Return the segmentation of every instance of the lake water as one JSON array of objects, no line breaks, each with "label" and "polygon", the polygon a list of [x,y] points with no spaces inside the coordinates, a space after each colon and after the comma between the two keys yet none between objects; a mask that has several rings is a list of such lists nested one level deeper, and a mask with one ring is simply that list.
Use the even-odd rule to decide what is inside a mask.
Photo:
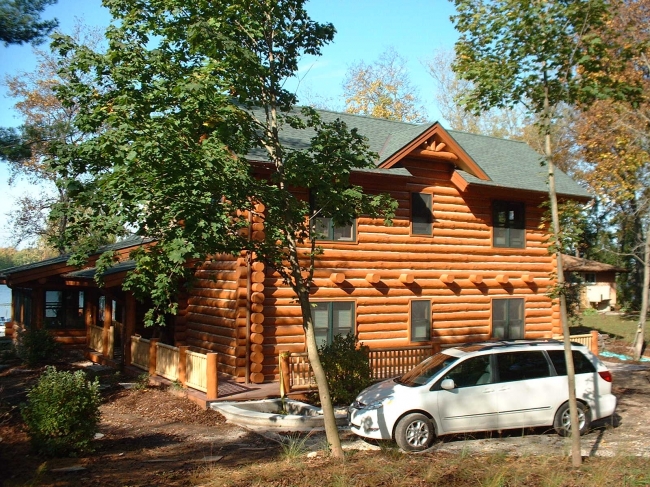
[{"label": "lake water", "polygon": [[0,323],[4,323],[4,322],[9,320],[11,316],[11,291],[8,287],[4,285],[0,285]]}]

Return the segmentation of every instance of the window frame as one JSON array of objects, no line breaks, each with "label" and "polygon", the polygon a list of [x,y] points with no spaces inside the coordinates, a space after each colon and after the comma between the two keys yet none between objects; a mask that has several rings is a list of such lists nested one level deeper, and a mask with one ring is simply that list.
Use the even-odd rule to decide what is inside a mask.
[{"label": "window frame", "polygon": [[[85,311],[87,304],[87,297],[84,289],[47,289],[43,291],[43,324],[45,329],[57,330],[58,329],[81,329],[85,328]],[[48,300],[48,294],[58,293],[59,299],[55,300]]]},{"label": "window frame", "polygon": [[[503,298],[492,298],[491,303],[491,338],[502,340],[510,340],[525,339],[526,331],[526,322],[525,318],[526,306],[526,299],[522,297],[505,297]],[[500,337],[496,336],[495,331],[496,326],[495,323],[495,302],[508,302],[508,306],[506,306],[504,320],[497,320],[500,321],[504,321],[504,336]],[[521,321],[521,337],[510,337],[511,326],[512,328],[511,321]],[[511,320],[510,314],[511,310],[511,305],[516,303],[521,303],[521,318]]]},{"label": "window frame", "polygon": [[[410,209],[411,216],[410,220],[411,226],[411,235],[428,236],[432,236],[433,232],[433,224],[434,220],[433,215],[433,194],[424,192],[411,192]],[[416,206],[416,196],[421,198],[423,206]],[[426,230],[420,230],[419,226],[426,226]],[[416,215],[416,207],[419,214]],[[418,225],[418,229],[416,232],[416,225]],[[416,216],[419,220],[416,223]],[[430,201],[424,201],[428,199]]]},{"label": "window frame", "polygon": [[[431,341],[432,331],[432,304],[430,299],[411,299],[409,305],[409,338],[411,342],[418,343],[425,343]],[[414,303],[428,303],[427,323],[426,334],[426,338],[414,338],[415,336],[414,330],[415,330],[416,323],[414,319]]]},{"label": "window frame", "polygon": [[[312,307],[312,318],[316,337],[317,347],[319,348],[324,345],[328,345],[332,343],[333,337],[342,333],[334,333],[334,319],[335,305],[350,305],[350,325],[349,330],[346,334],[350,332],[356,334],[356,300],[342,299],[340,300],[317,300],[311,301]],[[323,305],[327,305],[328,322],[327,323],[327,337],[325,343],[319,343],[319,338],[317,332],[317,318],[314,312],[317,306],[321,306]]]},{"label": "window frame", "polygon": [[[522,202],[499,200],[492,201],[492,246],[499,248],[526,248],[526,205]],[[499,224],[498,214],[502,212],[508,213],[514,213],[512,218],[507,217],[503,223]],[[503,237],[505,241],[502,245],[496,241],[499,238],[497,229],[503,231]],[[515,242],[520,239],[520,243]],[[519,238],[516,237],[519,233]]]},{"label": "window frame", "polygon": [[[356,226],[357,219],[355,217],[350,224],[345,226],[335,226],[331,217],[312,217],[311,234],[312,236],[316,235],[316,240],[327,242],[355,243],[357,235]],[[350,227],[350,237],[336,237],[337,229],[344,229]],[[327,229],[326,230],[327,234],[318,232],[317,225]]]}]

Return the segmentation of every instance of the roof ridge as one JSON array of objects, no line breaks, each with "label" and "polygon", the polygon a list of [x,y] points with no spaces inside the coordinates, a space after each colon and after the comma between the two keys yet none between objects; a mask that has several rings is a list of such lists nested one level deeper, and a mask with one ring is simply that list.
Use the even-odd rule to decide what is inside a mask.
[{"label": "roof ridge", "polygon": [[473,136],[492,139],[501,141],[517,143],[528,145],[525,141],[501,137],[498,137],[493,135],[481,134],[470,132],[452,129],[446,129],[448,133],[454,133]]}]

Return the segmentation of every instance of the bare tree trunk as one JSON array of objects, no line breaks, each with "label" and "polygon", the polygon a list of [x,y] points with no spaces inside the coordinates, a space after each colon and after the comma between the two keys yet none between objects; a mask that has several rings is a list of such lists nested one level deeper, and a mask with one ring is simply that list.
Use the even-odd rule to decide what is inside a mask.
[{"label": "bare tree trunk", "polygon": [[639,320],[633,346],[634,348],[634,360],[640,360],[643,350],[645,339],[645,329],[647,318],[648,306],[650,287],[650,230],[646,228],[646,234],[643,265],[644,265],[642,292],[642,299]]},{"label": "bare tree trunk", "polygon": [[570,333],[567,316],[567,308],[565,290],[565,282],[562,258],[561,233],[558,204],[555,183],[555,167],[552,157],[550,130],[551,116],[548,93],[548,82],[545,86],[546,94],[544,103],[545,131],[545,155],[548,166],[549,184],[549,196],[551,207],[553,232],[555,240],[557,271],[557,286],[559,290],[560,308],[560,313],[564,342],[564,350],[567,372],[569,395],[569,404],[571,424],[572,452],[572,463],[574,467],[579,467],[582,463],[580,433],[575,385],[575,371],[570,340]]},{"label": "bare tree trunk", "polygon": [[305,335],[308,358],[317,384],[321,406],[323,410],[325,430],[332,457],[340,460],[344,460],[344,454],[341,444],[327,379],[319,357],[316,342],[309,298],[307,289],[303,289],[299,294],[299,299],[303,317],[303,327],[305,331]]}]

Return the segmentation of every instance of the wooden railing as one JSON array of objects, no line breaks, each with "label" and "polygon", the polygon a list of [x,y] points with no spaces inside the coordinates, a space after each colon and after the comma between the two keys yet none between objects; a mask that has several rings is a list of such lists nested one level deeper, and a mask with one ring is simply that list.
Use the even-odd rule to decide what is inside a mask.
[{"label": "wooden railing", "polygon": [[149,363],[150,341],[140,337],[136,336],[131,336],[131,364],[146,371],[150,370],[149,369]]},{"label": "wooden railing", "polygon": [[147,340],[137,336],[131,336],[131,364],[146,371],[152,376],[157,375],[172,381],[178,381],[185,387],[190,387],[205,393],[207,400],[213,400],[217,398],[218,390],[217,365],[217,353],[211,353],[205,354],[189,350],[188,346],[180,346],[176,347],[160,343],[155,339]]},{"label": "wooden railing", "polygon": [[157,342],[156,347],[156,367],[155,369],[157,374],[170,380],[174,381],[178,379],[179,369],[179,348]]},{"label": "wooden railing", "polygon": [[186,386],[205,392],[207,391],[207,355],[187,350],[186,355]]},{"label": "wooden railing", "polygon": [[[423,360],[434,354],[440,348],[428,346],[388,349],[375,349],[369,351],[369,356],[373,380],[382,380],[401,375],[405,373]],[[289,390],[313,389],[316,385],[306,353],[291,353],[288,358],[289,372]],[[598,354],[598,332],[595,331],[589,334],[579,335],[571,335],[571,341],[587,346],[593,353]],[[555,335],[554,339],[562,340],[562,336]]]},{"label": "wooden railing", "polygon": [[103,328],[94,325],[90,325],[89,330],[90,334],[89,335],[89,347],[94,350],[98,352],[103,353]]},{"label": "wooden railing", "polygon": [[435,350],[429,345],[424,347],[417,347],[405,349],[380,349],[370,350],[369,357],[373,375],[373,380],[382,380],[401,375],[405,373],[423,360],[434,354]]}]

